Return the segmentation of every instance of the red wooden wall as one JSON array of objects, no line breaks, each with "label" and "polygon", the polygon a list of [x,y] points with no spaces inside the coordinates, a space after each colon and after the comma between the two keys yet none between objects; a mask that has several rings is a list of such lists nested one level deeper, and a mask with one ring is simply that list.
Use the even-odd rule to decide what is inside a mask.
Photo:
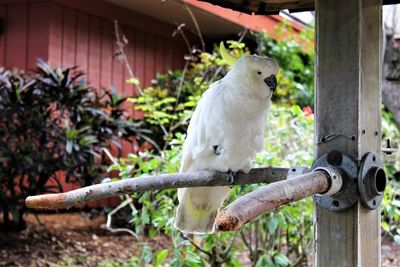
[{"label": "red wooden wall", "polygon": [[[71,0],[62,1],[14,0],[0,0],[0,16],[5,20],[5,30],[0,36],[0,64],[9,68],[17,67],[24,69],[34,68],[37,58],[42,58],[49,61],[53,66],[77,66],[87,74],[88,80],[92,86],[109,88],[114,85],[118,93],[131,96],[135,91],[132,85],[125,83],[128,77],[126,70],[118,59],[113,59],[114,47],[114,36],[113,19],[122,20],[121,27],[129,42],[126,48],[126,53],[135,75],[146,85],[158,73],[163,73],[171,69],[178,69],[183,67],[183,55],[187,53],[186,48],[181,39],[170,37],[175,27],[137,13],[123,9],[101,1],[87,0],[83,1]],[[147,19],[147,25],[135,21]],[[103,17],[106,13],[108,17]]]},{"label": "red wooden wall", "polygon": [[9,68],[17,67],[23,69],[34,68],[37,57],[46,58],[47,55],[49,22],[47,13],[48,11],[48,4],[43,2],[31,3],[16,1],[14,2],[8,1],[2,5],[0,1],[0,16],[4,22],[4,31],[0,36],[0,64]]},{"label": "red wooden wall", "polygon": [[[47,61],[53,66],[60,66],[64,67],[77,66],[85,73],[88,81],[93,87],[109,89],[113,86],[117,93],[126,96],[133,96],[137,89],[125,82],[129,77],[128,73],[120,61],[113,57],[114,51],[114,19],[119,19],[122,30],[129,42],[125,49],[127,57],[135,75],[144,84],[148,84],[157,73],[164,73],[169,70],[182,68],[184,62],[183,57],[186,52],[186,47],[180,37],[172,38],[172,33],[175,27],[137,13],[97,0],[0,0],[0,16],[5,22],[4,32],[0,36],[0,65],[10,68],[30,69],[34,68],[37,58],[41,58]],[[63,183],[64,191],[68,191],[78,186]],[[96,206],[103,206],[111,204],[109,200],[97,202]],[[134,116],[132,106],[126,106]],[[130,148],[127,144],[124,148],[126,154]]]},{"label": "red wooden wall", "polygon": [[[113,59],[114,49],[114,25],[112,20],[83,12],[76,9],[59,4],[53,4],[51,8],[52,18],[50,31],[49,60],[52,64],[59,64],[63,66],[78,66],[86,72],[90,84],[96,87],[102,87],[109,88],[114,85],[118,92],[128,95],[132,95],[136,92],[133,87],[125,82],[129,77],[127,71],[118,59]],[[126,48],[126,54],[135,74],[139,80],[147,84],[155,77],[156,73],[164,73],[168,70],[181,68],[183,63],[184,46],[180,41],[155,34],[154,32],[138,29],[122,24],[122,30],[129,42]]]}]

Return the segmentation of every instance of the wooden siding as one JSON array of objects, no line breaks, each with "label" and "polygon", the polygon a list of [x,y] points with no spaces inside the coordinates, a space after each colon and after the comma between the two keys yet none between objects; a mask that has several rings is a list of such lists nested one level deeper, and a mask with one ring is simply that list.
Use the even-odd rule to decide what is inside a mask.
[{"label": "wooden siding", "polygon": [[[115,49],[114,38],[114,25],[112,20],[84,12],[71,7],[52,3],[51,8],[51,24],[50,31],[49,60],[52,65],[60,65],[64,67],[77,66],[84,71],[90,84],[97,88],[114,88],[119,93],[125,96],[130,96],[136,93],[135,88],[125,82],[129,76],[121,61],[113,57]],[[150,31],[145,31],[121,24],[122,31],[129,42],[126,48],[126,54],[131,65],[134,73],[143,84],[148,85],[157,73],[164,73],[169,70],[183,68],[183,57],[186,52],[184,44],[177,38],[161,36]],[[170,55],[174,55],[173,61],[172,59]]]},{"label": "wooden siding", "polygon": [[[4,19],[5,25],[5,30],[0,36],[0,65],[9,68],[31,69],[35,67],[38,57],[48,61],[54,66],[60,66],[64,67],[77,66],[87,74],[87,78],[91,85],[98,88],[115,88],[116,92],[128,96],[132,95],[136,92],[134,87],[125,82],[129,75],[119,60],[114,58],[114,31],[113,22],[110,16],[103,17],[105,9],[110,8],[115,19],[120,19],[117,12],[121,12],[121,21],[127,22],[127,11],[116,6],[109,7],[106,3],[89,0],[84,1],[14,1],[0,0],[0,17]],[[179,36],[171,38],[173,26],[146,17],[148,28],[144,29],[143,22],[138,23],[138,28],[133,27],[134,23],[121,24],[121,28],[130,43],[126,46],[126,54],[135,74],[143,84],[148,85],[157,73],[164,73],[169,70],[183,68],[183,57],[186,52],[186,48]],[[131,12],[132,21],[138,18],[144,19],[142,15]],[[87,12],[95,2],[100,9]],[[97,11],[101,15],[95,15]]]},{"label": "wooden siding", "polygon": [[48,15],[48,4],[43,2],[35,2],[31,3],[15,1],[17,2],[0,3],[0,16],[4,22],[4,32],[0,34],[0,65],[9,68],[31,69],[34,68],[38,58],[47,59],[48,37],[49,24]]}]

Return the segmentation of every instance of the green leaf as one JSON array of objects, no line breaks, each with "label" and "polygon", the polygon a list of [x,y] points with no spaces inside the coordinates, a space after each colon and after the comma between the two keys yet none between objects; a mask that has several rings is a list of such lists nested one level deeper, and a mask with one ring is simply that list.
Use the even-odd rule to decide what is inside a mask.
[{"label": "green leaf", "polygon": [[230,54],[229,50],[226,49],[223,42],[221,42],[220,45],[219,51],[224,62],[226,64],[229,66],[233,66],[237,61],[240,58],[235,57]]},{"label": "green leaf", "polygon": [[234,258],[232,263],[233,267],[243,267],[242,263],[236,258]]},{"label": "green leaf", "polygon": [[390,228],[388,223],[384,221],[382,221],[381,225],[382,229],[386,232],[389,232],[390,230]]},{"label": "green leaf", "polygon": [[157,267],[162,264],[168,255],[168,250],[166,249],[160,251],[155,254],[155,258],[154,267]]},{"label": "green leaf", "polygon": [[392,202],[392,206],[393,205],[399,208],[400,206],[400,201],[399,200],[395,200]]},{"label": "green leaf", "polygon": [[120,165],[116,164],[111,165],[109,168],[108,166],[107,172],[115,171],[119,171],[120,169]]},{"label": "green leaf", "polygon": [[83,138],[79,140],[79,144],[82,145],[88,146],[89,145],[96,144],[98,141],[97,137],[93,135],[87,135],[89,136],[84,136]]},{"label": "green leaf", "polygon": [[134,98],[131,97],[126,99],[128,102],[134,103],[138,103],[138,98]]},{"label": "green leaf", "polygon": [[268,258],[266,255],[262,255],[257,261],[256,264],[257,267],[265,267],[263,266],[268,267],[272,265],[269,263]]},{"label": "green leaf", "polygon": [[72,153],[73,143],[69,140],[67,140],[66,146],[66,150],[68,154],[71,154]]},{"label": "green leaf", "polygon": [[145,243],[143,246],[142,251],[142,256],[141,254],[142,259],[146,262],[144,263],[150,263],[153,256],[153,255],[152,251],[149,245]]},{"label": "green leaf", "polygon": [[127,81],[126,79],[126,83],[131,84],[138,86],[140,85],[140,83],[139,79],[135,77],[133,77],[129,78]]},{"label": "green leaf", "polygon": [[301,108],[297,105],[293,105],[292,107],[292,111],[294,115],[298,116],[302,114],[302,112]]},{"label": "green leaf", "polygon": [[65,134],[67,139],[72,140],[74,138],[75,138],[78,133],[78,131],[77,130],[73,128],[74,129],[69,130],[65,130]]},{"label": "green leaf", "polygon": [[278,253],[280,254],[275,255],[274,258],[275,263],[276,263],[280,266],[287,266],[292,263],[291,262],[284,254]]},{"label": "green leaf", "polygon": [[[156,231],[154,227],[151,227],[149,230],[149,238],[152,239],[155,237],[156,233]],[[154,225],[154,220],[153,223]]]},{"label": "green leaf", "polygon": [[269,220],[268,225],[268,229],[270,233],[274,233],[276,231],[278,224],[278,220],[275,218],[273,217]]},{"label": "green leaf", "polygon": [[148,224],[150,220],[149,213],[148,215],[147,209],[143,209],[140,217],[141,219],[141,223],[144,224]]}]

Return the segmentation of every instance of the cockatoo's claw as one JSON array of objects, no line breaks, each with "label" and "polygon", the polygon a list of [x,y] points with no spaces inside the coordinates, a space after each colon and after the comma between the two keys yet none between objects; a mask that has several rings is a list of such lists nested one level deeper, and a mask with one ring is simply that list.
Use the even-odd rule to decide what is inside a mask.
[{"label": "cockatoo's claw", "polygon": [[232,188],[233,188],[234,184],[235,186],[236,180],[236,173],[230,169],[227,172],[227,174],[229,178],[229,187]]},{"label": "cockatoo's claw", "polygon": [[213,150],[215,154],[216,155],[221,155],[222,149],[220,145],[215,145],[213,146]]}]

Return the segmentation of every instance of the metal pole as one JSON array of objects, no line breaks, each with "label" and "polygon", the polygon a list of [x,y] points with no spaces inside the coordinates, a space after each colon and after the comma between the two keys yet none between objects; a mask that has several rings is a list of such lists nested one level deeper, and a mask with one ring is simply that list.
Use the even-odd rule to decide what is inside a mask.
[{"label": "metal pole", "polygon": [[[317,159],[332,150],[337,150],[354,158],[359,164],[363,155],[368,152],[380,153],[380,145],[381,65],[381,0],[316,0],[316,97],[315,101],[316,111],[316,119],[315,138],[316,148],[315,155]],[[359,202],[344,212],[331,212],[317,205],[315,207],[314,266],[321,267],[355,266],[366,267],[375,267],[380,266],[380,209],[372,210],[366,210]]]}]

